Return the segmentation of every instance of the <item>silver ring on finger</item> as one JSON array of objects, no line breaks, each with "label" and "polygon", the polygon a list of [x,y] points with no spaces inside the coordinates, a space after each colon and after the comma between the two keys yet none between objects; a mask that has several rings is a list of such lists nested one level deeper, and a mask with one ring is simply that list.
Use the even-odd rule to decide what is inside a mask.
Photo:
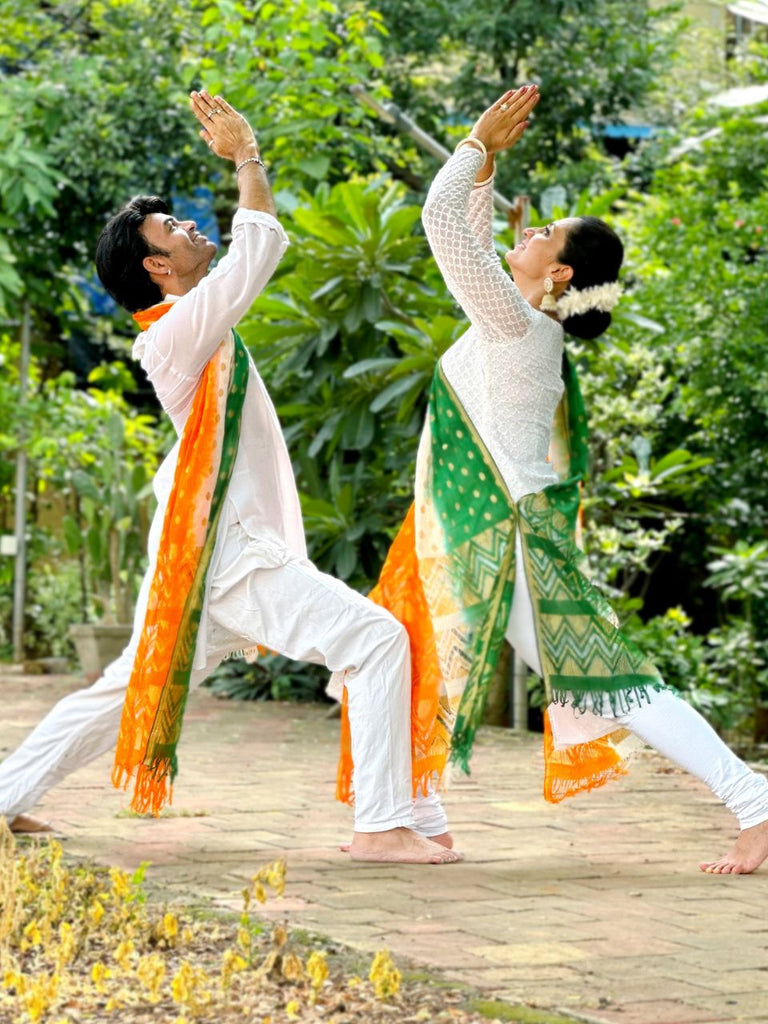
[{"label": "silver ring on finger", "polygon": [[509,108],[509,104],[505,102],[501,104],[499,108],[501,111],[505,111]]}]

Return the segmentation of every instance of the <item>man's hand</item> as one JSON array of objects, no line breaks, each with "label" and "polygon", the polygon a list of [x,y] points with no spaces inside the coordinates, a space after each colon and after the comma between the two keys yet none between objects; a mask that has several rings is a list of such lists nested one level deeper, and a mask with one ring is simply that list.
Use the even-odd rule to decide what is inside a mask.
[{"label": "man's hand", "polygon": [[540,98],[537,85],[529,85],[507,92],[481,115],[470,132],[472,136],[481,140],[486,147],[488,154],[500,152],[509,148],[517,142],[528,125],[527,118]]},{"label": "man's hand", "polygon": [[213,97],[205,90],[190,93],[190,105],[195,116],[202,126],[200,136],[217,155],[238,164],[249,157],[259,157],[259,151],[254,133],[245,117],[238,112],[220,95]]}]

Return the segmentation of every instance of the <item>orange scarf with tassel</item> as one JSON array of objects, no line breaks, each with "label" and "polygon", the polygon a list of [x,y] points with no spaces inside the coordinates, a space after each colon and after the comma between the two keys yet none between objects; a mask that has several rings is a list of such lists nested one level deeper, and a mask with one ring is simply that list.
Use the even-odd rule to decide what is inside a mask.
[{"label": "orange scarf with tassel", "polygon": [[[220,513],[237,452],[242,406],[248,379],[248,357],[240,337],[224,339],[203,371],[181,439],[171,495],[167,506],[144,622],[123,709],[112,776],[114,786],[125,789],[135,779],[132,810],[157,814],[172,797],[172,784],[177,772],[176,746],[179,739],[205,593],[205,578],[215,542]],[[172,308],[173,303],[162,303],[135,314],[134,319],[144,331]]]}]

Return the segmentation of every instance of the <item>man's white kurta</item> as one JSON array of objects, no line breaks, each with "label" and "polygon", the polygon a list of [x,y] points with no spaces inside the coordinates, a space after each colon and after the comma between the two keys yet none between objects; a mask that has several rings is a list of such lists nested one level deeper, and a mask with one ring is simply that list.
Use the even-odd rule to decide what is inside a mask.
[{"label": "man's white kurta", "polygon": [[[289,241],[277,219],[264,212],[240,209],[234,215],[232,245],[219,263],[196,287],[182,297],[167,296],[174,304],[172,309],[138,336],[133,348],[133,357],[139,360],[179,435],[184,429],[202,373],[227,332],[237,323],[269,280]],[[305,558],[307,554],[298,496],[289,455],[271,399],[249,355],[249,379],[243,408],[240,442],[225,507],[221,517],[212,566],[216,563],[231,521],[239,522],[247,535],[250,567],[276,567],[295,557]],[[171,492],[179,447],[178,441],[158,470],[153,486],[159,504],[151,528],[148,549],[151,570],[154,566],[166,507]],[[193,667],[202,670],[207,664],[207,609],[213,572],[209,572]]]}]

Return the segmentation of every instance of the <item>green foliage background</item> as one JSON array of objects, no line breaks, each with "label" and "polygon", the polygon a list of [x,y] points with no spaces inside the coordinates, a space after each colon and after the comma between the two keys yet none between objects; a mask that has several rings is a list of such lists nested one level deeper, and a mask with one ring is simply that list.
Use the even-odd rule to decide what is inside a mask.
[{"label": "green foliage background", "polygon": [[[766,260],[768,143],[758,107],[741,116],[706,103],[708,91],[765,77],[765,50],[756,44],[726,64],[719,41],[685,27],[673,8],[606,0],[413,2],[409,0],[252,0],[108,0],[0,3],[4,32],[0,47],[0,377],[0,529],[10,531],[14,451],[24,442],[31,458],[31,586],[27,636],[30,653],[67,652],[66,623],[106,611],[122,617],[121,602],[135,590],[152,499],[148,480],[171,440],[169,428],[141,396],[126,363],[132,332],[126,316],[95,317],[82,295],[95,240],[106,217],[134,191],[181,195],[210,182],[224,233],[237,197],[232,174],[202,146],[185,100],[190,88],[223,89],[256,126],[292,245],[272,282],[241,327],[276,401],[295,464],[313,559],[363,592],[371,586],[408,501],[427,385],[437,359],[466,327],[430,257],[419,223],[420,205],[438,164],[357,101],[350,88],[361,82],[381,100],[394,99],[447,146],[461,136],[481,109],[505,87],[536,79],[544,96],[524,143],[499,162],[497,186],[509,195],[525,189],[544,212],[547,186],[559,185],[563,214],[593,212],[610,218],[626,240],[625,298],[608,335],[597,346],[574,346],[591,412],[593,468],[585,503],[590,560],[628,627],[653,653],[665,674],[721,727],[753,728],[768,691],[768,512],[766,508]],[[320,677],[279,663],[253,671],[244,688],[252,695],[311,694]],[[603,126],[623,120],[662,129],[620,162],[602,146]],[[107,360],[83,390],[68,371],[67,342],[76,335],[98,343]],[[30,392],[20,406],[17,381],[18,323],[26,306],[33,316],[34,370]],[[8,642],[11,564],[0,560],[0,644]],[[501,252],[511,236],[498,224]]]}]

